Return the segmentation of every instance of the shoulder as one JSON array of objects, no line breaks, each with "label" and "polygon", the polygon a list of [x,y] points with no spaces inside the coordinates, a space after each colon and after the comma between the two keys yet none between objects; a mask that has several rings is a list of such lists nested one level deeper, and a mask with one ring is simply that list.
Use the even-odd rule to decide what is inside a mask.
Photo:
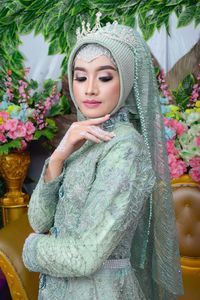
[{"label": "shoulder", "polygon": [[120,155],[120,153],[129,153],[129,158],[133,158],[137,155],[144,156],[148,156],[147,153],[146,147],[142,135],[133,127],[131,123],[122,123],[113,130],[116,136],[110,141],[107,143],[105,143],[103,153],[105,155],[108,153],[116,154]]},{"label": "shoulder", "polygon": [[143,137],[142,136],[133,126],[131,123],[121,123],[120,125],[116,126],[114,130],[112,131],[114,132],[116,136],[108,143],[106,144],[110,147],[114,147],[118,145],[124,145],[132,147],[143,147],[145,146]]}]

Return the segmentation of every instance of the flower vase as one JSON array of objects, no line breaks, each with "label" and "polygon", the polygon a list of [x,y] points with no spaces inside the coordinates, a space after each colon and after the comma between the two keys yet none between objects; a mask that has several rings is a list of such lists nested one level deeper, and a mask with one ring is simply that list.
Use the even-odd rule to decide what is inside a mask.
[{"label": "flower vase", "polygon": [[18,218],[21,214],[27,210],[27,206],[29,198],[28,194],[22,192],[22,186],[27,173],[28,168],[30,164],[30,154],[27,152],[23,152],[21,153],[13,153],[0,155],[0,173],[5,183],[6,187],[6,193],[0,199],[0,206],[2,207],[3,217],[3,224],[5,225],[10,222]]}]

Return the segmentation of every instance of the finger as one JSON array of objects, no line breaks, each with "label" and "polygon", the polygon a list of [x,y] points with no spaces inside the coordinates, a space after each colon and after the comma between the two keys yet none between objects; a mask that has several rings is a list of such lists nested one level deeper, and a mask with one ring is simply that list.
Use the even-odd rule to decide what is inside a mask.
[{"label": "finger", "polygon": [[84,139],[89,140],[90,140],[96,143],[100,143],[102,141],[96,137],[88,132],[86,131],[82,131],[79,133]]},{"label": "finger", "polygon": [[106,136],[113,137],[116,135],[112,132],[109,132],[105,131],[99,127],[97,126],[91,125],[93,126],[89,126],[90,130],[90,132],[93,132],[91,133],[99,135],[102,136]]},{"label": "finger", "polygon": [[81,122],[85,125],[93,125],[100,124],[104,122],[110,118],[110,115],[108,114],[104,116],[103,117],[95,118],[84,121]]},{"label": "finger", "polygon": [[92,127],[89,126],[87,132],[88,132],[97,138],[103,141],[108,141],[112,139],[114,137],[109,135],[106,133],[105,135],[104,131],[102,134],[102,132],[94,131],[95,130],[90,128]]}]

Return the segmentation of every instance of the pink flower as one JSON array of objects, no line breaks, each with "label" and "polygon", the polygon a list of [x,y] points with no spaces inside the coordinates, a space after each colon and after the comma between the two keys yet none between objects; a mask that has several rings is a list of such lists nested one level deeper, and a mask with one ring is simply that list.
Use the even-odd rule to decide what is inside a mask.
[{"label": "pink flower", "polygon": [[0,118],[2,118],[5,122],[9,117],[9,113],[4,111],[0,111]]},{"label": "pink flower", "polygon": [[179,135],[179,136],[183,134],[184,133],[186,129],[184,125],[177,121],[176,123],[176,127],[175,125],[176,129],[177,135]]},{"label": "pink flower", "polygon": [[18,151],[22,151],[26,150],[27,146],[27,143],[23,140],[21,140],[21,146],[18,150]]},{"label": "pink flower", "polygon": [[47,110],[51,110],[50,109],[52,106],[52,102],[50,97],[47,97],[44,103],[45,106]]},{"label": "pink flower", "polygon": [[179,151],[175,148],[174,141],[175,140],[167,140],[167,150],[168,154],[173,154],[176,155],[174,156],[179,155]]},{"label": "pink flower", "polygon": [[30,141],[33,140],[33,135],[31,134],[29,135],[27,135],[24,137],[26,141]]},{"label": "pink flower", "polygon": [[26,133],[26,128],[24,124],[25,123],[20,122],[19,123],[14,131],[10,130],[8,133],[8,137],[14,140],[15,139],[22,137],[25,137]]},{"label": "pink flower", "polygon": [[200,136],[199,136],[197,137],[196,138],[196,145],[200,147]]},{"label": "pink flower", "polygon": [[189,173],[193,180],[200,183],[200,167],[198,166],[199,167],[195,167],[191,169],[190,169]]},{"label": "pink flower", "polygon": [[171,178],[177,178],[184,174],[187,170],[187,166],[185,162],[179,159],[175,159],[177,158],[172,154],[169,154],[168,157],[168,162],[170,173]]},{"label": "pink flower", "polygon": [[17,138],[18,137],[25,137],[26,133],[26,128],[24,123],[20,122],[20,123],[17,127],[15,133]]},{"label": "pink flower", "polygon": [[0,135],[0,141],[1,143],[5,143],[7,141],[5,137],[1,132]]},{"label": "pink flower", "polygon": [[15,131],[17,128],[19,121],[18,119],[11,119],[7,120],[4,126],[5,128],[5,130],[10,131]]},{"label": "pink flower", "polygon": [[198,167],[200,168],[200,157],[198,156],[197,156],[193,157],[193,158],[189,160],[189,164],[190,166],[195,168]]},{"label": "pink flower", "polygon": [[30,135],[34,133],[36,129],[35,128],[32,122],[31,121],[27,121],[25,124],[26,132],[27,135]]}]

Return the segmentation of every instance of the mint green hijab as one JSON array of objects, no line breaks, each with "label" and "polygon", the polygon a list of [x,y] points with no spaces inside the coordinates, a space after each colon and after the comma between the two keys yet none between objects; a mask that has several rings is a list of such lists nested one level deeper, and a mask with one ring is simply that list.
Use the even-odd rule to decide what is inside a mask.
[{"label": "mint green hijab", "polygon": [[159,102],[159,96],[151,56],[148,48],[146,44],[139,34],[132,28],[114,23],[98,28],[98,30],[85,35],[78,40],[69,58],[68,69],[68,75],[70,92],[73,100],[76,105],[73,95],[72,84],[73,63],[77,53],[83,45],[92,44],[98,44],[109,50],[117,66],[120,78],[120,98],[118,104],[110,114],[116,113],[122,107],[126,107],[129,111],[131,120],[142,134],[152,162],[152,165],[156,175],[156,184],[152,195],[149,200],[144,217],[139,224],[133,240],[132,257],[133,266],[136,270],[136,274],[145,294],[147,299],[155,299],[170,300],[174,299],[183,292],[180,265],[179,248],[176,233],[176,225],[172,197],[171,188],[165,144],[164,131]]}]

